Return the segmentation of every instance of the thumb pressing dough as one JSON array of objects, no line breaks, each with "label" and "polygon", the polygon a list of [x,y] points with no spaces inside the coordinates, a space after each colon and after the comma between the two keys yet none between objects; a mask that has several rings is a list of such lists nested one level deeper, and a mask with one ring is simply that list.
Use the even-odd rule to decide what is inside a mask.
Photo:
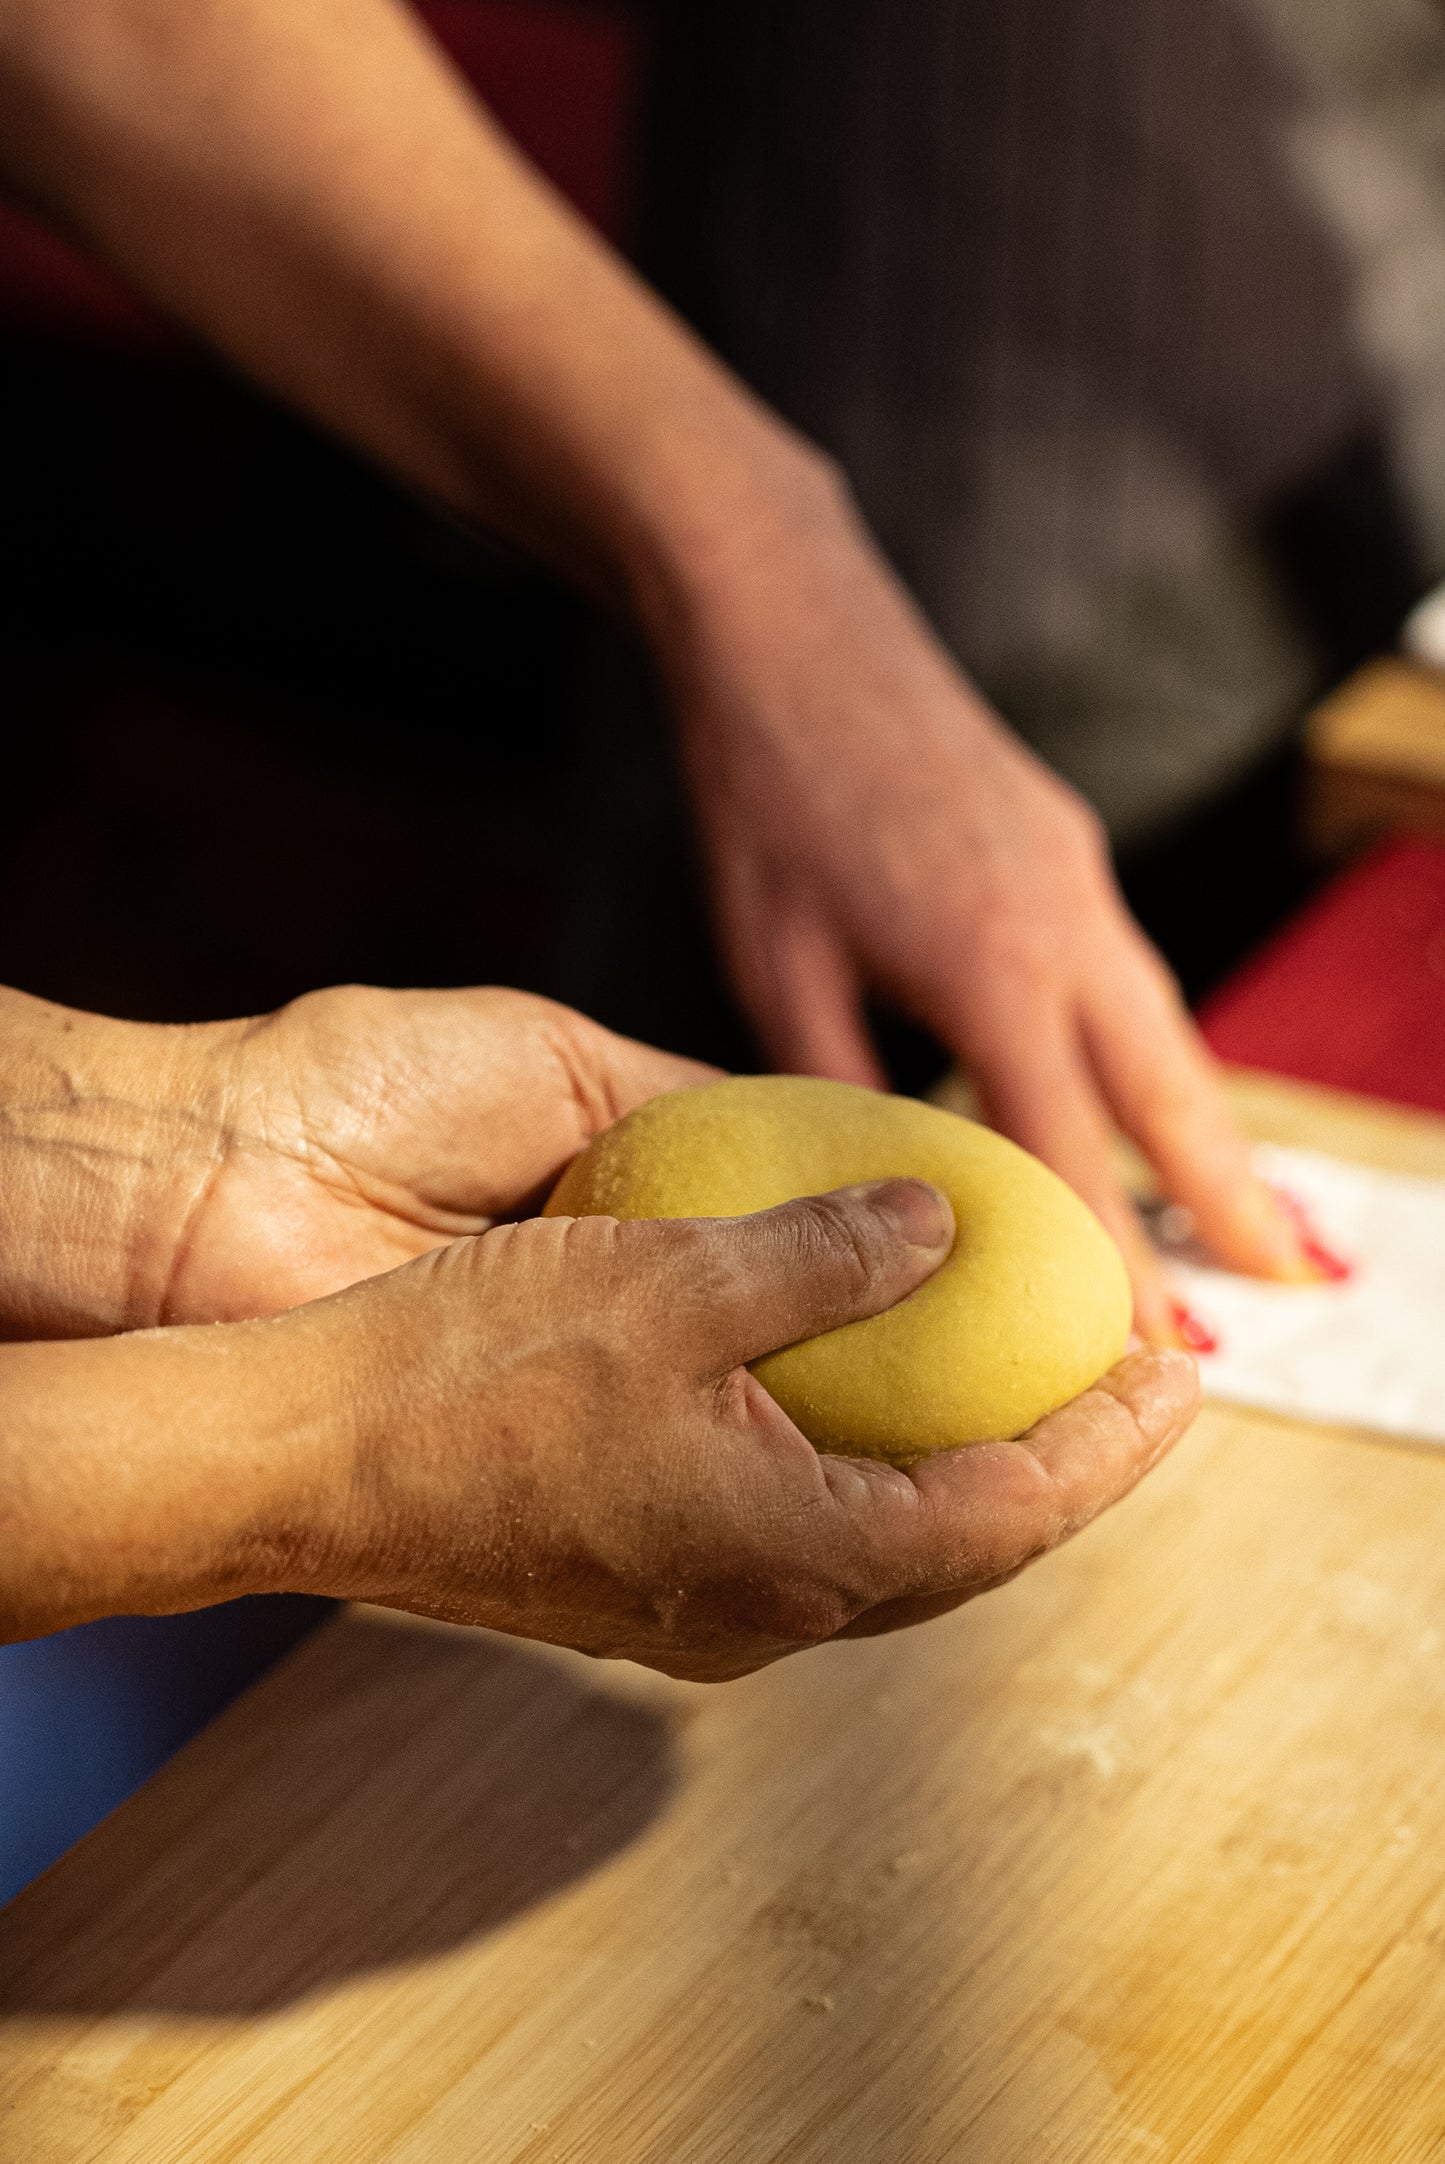
[{"label": "thumb pressing dough", "polygon": [[958,1227],[954,1249],[935,1274],[893,1309],[766,1355],[752,1371],[817,1448],[904,1463],[937,1450],[1016,1436],[1091,1385],[1124,1353],[1131,1325],[1131,1291],[1118,1250],[1092,1213],[1061,1179],[1022,1149],[976,1123],[917,1101],[835,1082],[793,1077],[744,1077],[656,1097],[603,1133],[563,1174],[545,1214],[648,1219],[738,1216],[858,1182],[908,1176],[931,1182],[949,1198]]}]

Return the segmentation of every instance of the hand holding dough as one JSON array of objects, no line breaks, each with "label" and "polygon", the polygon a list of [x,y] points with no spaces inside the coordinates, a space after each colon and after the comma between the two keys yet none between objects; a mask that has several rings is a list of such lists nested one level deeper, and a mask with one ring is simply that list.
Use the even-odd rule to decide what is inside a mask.
[{"label": "hand holding dough", "polygon": [[547,1205],[546,1214],[654,1219],[741,1216],[804,1196],[877,1179],[915,1176],[946,1194],[958,1225],[953,1251],[935,1274],[893,1309],[759,1359],[752,1371],[818,1448],[900,1462],[959,1445],[1017,1437],[1093,1383],[1124,1354],[1131,1326],[1131,1294],[1121,1257],[1097,1220],[1066,1184],[1034,1158],[988,1129],[923,1103],[834,1082],[792,1077],[750,1077],[655,1097],[604,1133],[567,1169]]}]

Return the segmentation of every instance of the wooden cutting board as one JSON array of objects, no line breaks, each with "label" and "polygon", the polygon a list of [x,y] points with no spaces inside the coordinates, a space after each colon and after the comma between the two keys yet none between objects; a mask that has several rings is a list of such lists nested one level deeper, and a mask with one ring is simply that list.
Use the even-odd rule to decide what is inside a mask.
[{"label": "wooden cutting board", "polygon": [[[918,1633],[824,1650],[711,1692],[492,1638],[351,1610],[298,1651],[0,1919],[0,2154],[7,2164],[493,2164],[1046,2164],[1215,2164],[1405,2164],[1445,2156],[1445,1472],[1440,1454],[1211,1409],[1173,1460],[1110,1519],[1000,1593]],[[1239,1095],[1255,1131],[1399,1168],[1445,1174],[1445,1123],[1254,1080]]]}]

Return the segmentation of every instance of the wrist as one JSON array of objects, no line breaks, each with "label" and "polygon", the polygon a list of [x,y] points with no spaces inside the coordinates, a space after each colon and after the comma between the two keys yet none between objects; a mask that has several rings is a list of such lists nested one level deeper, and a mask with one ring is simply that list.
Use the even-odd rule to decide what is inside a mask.
[{"label": "wrist", "polygon": [[734,598],[754,588],[766,566],[794,563],[802,556],[859,542],[862,531],[844,475],[825,453],[764,408],[741,396],[739,413],[728,415],[712,441],[669,446],[672,453],[618,549],[628,598],[635,617],[665,666],[686,654],[715,617],[731,608]]},{"label": "wrist", "polygon": [[239,1032],[233,1023],[181,1028],[123,1022],[78,1012],[7,990],[0,993],[0,1189],[7,1199],[0,1239],[0,1338],[93,1337],[164,1320],[166,1293],[187,1223],[219,1160],[225,1131],[226,1051]]},{"label": "wrist", "polygon": [[670,693],[688,761],[703,773],[717,754],[730,761],[746,742],[796,768],[814,790],[820,754],[835,763],[884,761],[896,786],[901,731],[914,726],[921,751],[986,756],[1010,738],[944,646],[867,528],[841,469],[814,447],[795,436],[777,458],[744,476],[720,516],[717,496],[688,523],[686,506],[667,530],[668,549],[653,560],[650,579],[637,586],[637,609]]},{"label": "wrist", "polygon": [[[705,487],[701,498],[679,491],[660,542],[633,583],[634,606],[685,719],[706,717],[709,689],[759,673],[784,695],[768,703],[775,720],[797,723],[818,703],[806,694],[810,678],[836,676],[841,663],[855,672],[855,708],[871,688],[889,705],[946,688],[956,695],[964,682],[863,520],[841,468],[814,446],[776,423],[778,433],[728,475],[727,485]],[[842,718],[831,700],[830,732]]]},{"label": "wrist", "polygon": [[9,1536],[0,1546],[0,1639],[34,1636],[104,1615],[173,1613],[252,1593],[317,1590],[331,1575],[329,1561],[347,1501],[349,1393],[332,1329],[315,1327],[313,1309],[265,1322],[141,1332],[105,1341],[0,1347],[0,1515]]}]

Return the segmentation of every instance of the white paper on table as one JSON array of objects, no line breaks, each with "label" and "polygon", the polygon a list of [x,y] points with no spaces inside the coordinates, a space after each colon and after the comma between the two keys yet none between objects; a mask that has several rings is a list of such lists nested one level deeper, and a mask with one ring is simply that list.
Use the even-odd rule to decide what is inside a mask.
[{"label": "white paper on table", "polygon": [[[1217,1351],[1199,1356],[1204,1389],[1210,1396],[1333,1425],[1348,1425],[1445,1444],[1445,1181],[1386,1173],[1307,1151],[1265,1145],[1255,1155],[1262,1176],[1303,1203],[1324,1244],[1352,1267],[1348,1281],[1301,1287],[1268,1284],[1200,1265],[1162,1239],[1177,1295],[1217,1341]],[[1176,1213],[1165,1211],[1159,1225],[1163,1233]]]}]

